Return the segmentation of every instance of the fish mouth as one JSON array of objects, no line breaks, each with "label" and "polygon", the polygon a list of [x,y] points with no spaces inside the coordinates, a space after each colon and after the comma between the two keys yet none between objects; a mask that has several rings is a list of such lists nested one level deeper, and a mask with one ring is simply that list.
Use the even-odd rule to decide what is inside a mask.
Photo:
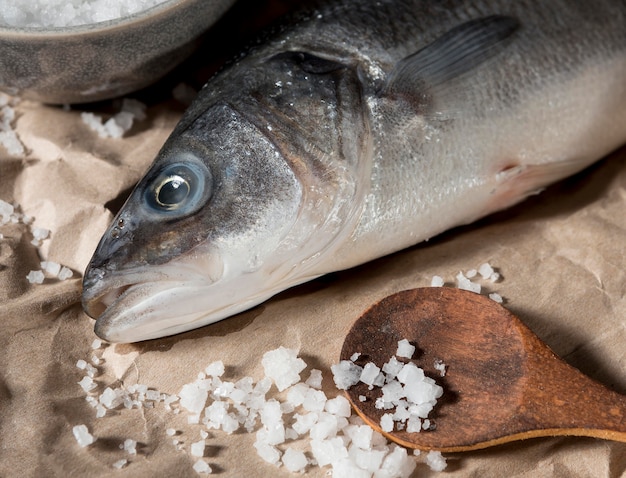
[{"label": "fish mouth", "polygon": [[85,313],[96,320],[94,331],[101,338],[110,342],[128,343],[170,335],[198,327],[198,321],[205,318],[207,309],[214,309],[208,303],[208,297],[213,295],[212,290],[223,281],[224,265],[218,255],[211,255],[210,259],[194,257],[184,260],[173,261],[165,265],[157,266],[142,266],[120,271],[113,271],[104,267],[89,267],[85,274],[83,282],[82,305]]},{"label": "fish mouth", "polygon": [[212,284],[204,282],[161,281],[128,284],[110,289],[103,294],[92,298],[86,297],[83,306],[87,314],[96,319],[94,331],[98,337],[110,342],[134,342],[156,338],[165,335],[170,335],[193,328],[192,324],[205,315],[203,311],[197,308],[197,299]]}]

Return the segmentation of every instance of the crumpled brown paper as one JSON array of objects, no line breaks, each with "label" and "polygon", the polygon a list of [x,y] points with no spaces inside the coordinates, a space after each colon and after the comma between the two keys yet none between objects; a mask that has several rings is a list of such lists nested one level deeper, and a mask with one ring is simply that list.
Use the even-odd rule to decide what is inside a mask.
[{"label": "crumpled brown paper", "polygon": [[[164,476],[173,477],[196,476],[188,446],[199,439],[200,425],[187,424],[187,414],[168,411],[163,407],[112,411],[98,419],[77,382],[86,374],[74,365],[80,359],[91,360],[94,323],[80,308],[81,275],[112,214],[106,207],[139,179],[185,109],[177,100],[162,98],[148,104],[148,119],[136,124],[124,139],[101,139],[80,120],[81,107],[69,110],[24,101],[18,105],[15,128],[28,153],[23,157],[12,157],[0,146],[0,199],[20,204],[22,212],[35,218],[35,226],[51,230],[51,236],[39,247],[32,246],[30,226],[20,224],[0,225],[0,348],[0,476]],[[176,394],[212,361],[223,360],[227,367],[224,378],[233,381],[248,375],[257,380],[264,376],[260,361],[264,352],[282,346],[298,349],[308,366],[324,373],[323,389],[330,398],[338,393],[331,379],[330,365],[337,362],[343,339],[354,320],[373,303],[396,291],[430,284],[435,273],[452,285],[455,275],[488,261],[503,275],[500,283],[483,283],[486,290],[501,293],[507,306],[569,363],[619,392],[626,393],[626,149],[512,209],[404,251],[346,272],[336,273],[285,292],[258,307],[237,316],[182,335],[131,345],[112,345],[96,352],[101,357],[95,397],[107,387],[142,383],[163,393]],[[626,475],[626,445],[594,439],[566,437],[528,440],[481,451],[448,455],[447,477],[618,477]],[[206,460],[220,476],[292,476],[287,470],[264,463],[253,448],[254,434],[213,431],[207,440]],[[30,285],[25,278],[29,271],[39,269],[39,260],[56,261],[73,269],[75,278],[65,281],[47,279],[43,285]],[[72,435],[72,426],[85,423],[98,441],[81,449]],[[138,441],[137,455],[130,455],[119,447],[128,437]],[[306,476],[327,476],[328,468],[308,467]],[[413,476],[435,476],[425,465],[419,464]],[[182,451],[173,444],[167,428],[175,428]],[[119,471],[111,465],[124,457],[130,462]]]}]

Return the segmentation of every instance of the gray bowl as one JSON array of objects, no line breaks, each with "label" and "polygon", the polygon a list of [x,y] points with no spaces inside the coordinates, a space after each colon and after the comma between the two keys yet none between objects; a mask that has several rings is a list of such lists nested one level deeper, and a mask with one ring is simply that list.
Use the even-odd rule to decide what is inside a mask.
[{"label": "gray bowl", "polygon": [[142,88],[158,80],[191,54],[201,34],[211,26],[236,0],[168,0],[161,4],[134,15],[110,21],[81,26],[48,29],[32,28],[19,29],[0,27],[0,90],[10,94],[53,104],[80,103],[97,101],[123,95]]}]

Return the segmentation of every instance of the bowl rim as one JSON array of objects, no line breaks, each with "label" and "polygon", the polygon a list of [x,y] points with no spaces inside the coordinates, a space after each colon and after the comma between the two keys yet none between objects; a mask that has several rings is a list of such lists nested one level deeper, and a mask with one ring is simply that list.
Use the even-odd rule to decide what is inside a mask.
[{"label": "bowl rim", "polygon": [[70,37],[105,33],[110,30],[114,30],[134,24],[140,24],[150,22],[160,17],[168,15],[172,12],[183,8],[188,5],[194,4],[199,2],[201,3],[205,0],[163,0],[163,1],[146,9],[127,16],[95,23],[84,24],[64,27],[13,27],[0,24],[0,38],[31,39],[35,40],[40,39]]}]

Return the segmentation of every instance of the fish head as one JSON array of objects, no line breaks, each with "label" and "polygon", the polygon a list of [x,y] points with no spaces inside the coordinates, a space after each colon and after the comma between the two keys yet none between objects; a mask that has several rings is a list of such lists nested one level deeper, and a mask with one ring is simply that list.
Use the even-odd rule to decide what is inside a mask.
[{"label": "fish head", "polygon": [[302,196],[302,187],[294,171],[274,144],[258,129],[227,104],[215,104],[183,130],[169,138],[149,170],[137,185],[103,236],[85,272],[83,283],[83,307],[87,314],[96,319],[95,333],[110,342],[133,342],[174,334],[207,324],[251,307],[276,293],[268,276],[287,273],[291,266],[284,258],[290,246],[288,237],[299,213]]}]

